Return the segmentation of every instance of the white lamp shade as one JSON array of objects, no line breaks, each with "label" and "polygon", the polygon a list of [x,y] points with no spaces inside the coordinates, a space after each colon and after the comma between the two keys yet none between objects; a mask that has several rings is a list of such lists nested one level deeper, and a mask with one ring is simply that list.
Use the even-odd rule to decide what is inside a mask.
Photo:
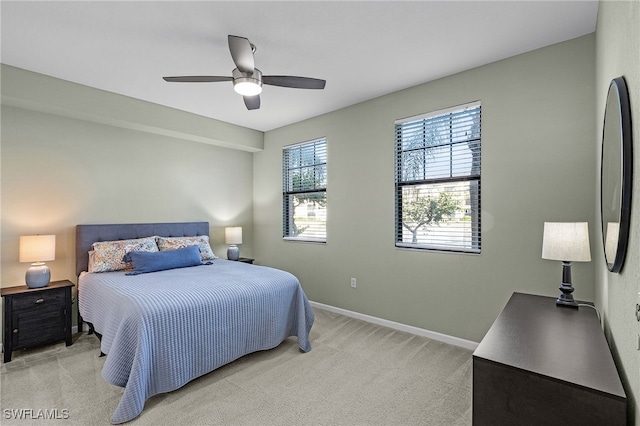
[{"label": "white lamp shade", "polygon": [[42,262],[55,260],[55,243],[56,235],[35,235],[33,236],[20,236],[19,259],[20,262]]},{"label": "white lamp shade", "polygon": [[552,260],[586,262],[591,261],[588,227],[588,222],[544,222],[544,228],[542,254],[542,258]]},{"label": "white lamp shade", "polygon": [[225,244],[231,245],[242,244],[242,227],[225,227]]}]

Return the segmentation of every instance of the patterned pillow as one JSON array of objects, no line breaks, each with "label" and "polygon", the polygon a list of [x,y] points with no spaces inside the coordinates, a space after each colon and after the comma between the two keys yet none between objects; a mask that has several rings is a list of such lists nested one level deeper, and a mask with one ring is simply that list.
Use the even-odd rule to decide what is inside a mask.
[{"label": "patterned pillow", "polygon": [[203,261],[212,260],[217,258],[214,254],[209,243],[209,237],[205,235],[201,236],[183,237],[156,237],[157,245],[160,251],[180,249],[188,246],[197,245],[200,251],[201,257]]},{"label": "patterned pillow", "polygon": [[145,238],[113,241],[96,242],[92,244],[93,269],[88,272],[107,272],[131,269],[131,262],[124,262],[123,258],[128,253],[132,251],[136,251],[155,252],[159,251],[156,242],[156,237],[149,237]]}]

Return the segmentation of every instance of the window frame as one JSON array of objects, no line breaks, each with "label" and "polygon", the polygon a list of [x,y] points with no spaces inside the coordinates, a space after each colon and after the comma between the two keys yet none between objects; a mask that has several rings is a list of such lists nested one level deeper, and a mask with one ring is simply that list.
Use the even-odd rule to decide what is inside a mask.
[{"label": "window frame", "polygon": [[[396,248],[463,254],[481,254],[481,210],[482,110],[481,100],[471,102],[397,120],[394,124],[395,177],[394,194],[394,239]],[[438,194],[445,192],[455,197],[468,190],[469,211],[465,213],[470,215],[470,232],[468,245],[451,244],[451,240],[447,243],[407,242],[404,230],[403,211],[403,189],[411,188],[431,190]],[[427,133],[439,130],[438,121],[448,120],[451,129],[456,130],[452,125],[457,114],[463,114],[470,109],[477,109],[477,128],[471,127],[472,132],[477,132],[477,137],[472,136],[458,141],[451,130],[446,143],[429,144]],[[449,154],[444,154],[450,165],[449,176],[440,176],[441,172],[436,168],[445,162],[437,160],[428,161],[429,152],[439,147],[449,147]],[[420,126],[421,121],[423,126],[422,146],[405,148],[406,139],[403,132],[412,126]],[[453,172],[456,166],[461,167],[455,161],[462,161],[463,156],[454,155],[455,146],[466,143],[471,160],[468,173]],[[410,160],[411,155],[404,156],[408,152],[422,153],[422,164],[418,167],[420,171],[414,174],[412,179],[406,179],[407,169],[405,161]],[[469,189],[454,189],[442,191],[437,185],[458,185],[469,182]],[[462,226],[443,234],[453,239],[455,232],[465,231]],[[416,178],[415,174],[422,175],[421,179]],[[422,224],[415,229],[424,229]],[[436,174],[428,178],[429,173]],[[458,223],[462,224],[462,219],[458,219]],[[430,164],[434,170],[428,169]]]},{"label": "window frame", "polygon": [[[291,235],[292,224],[294,224],[294,217],[295,207],[290,208],[290,197],[300,194],[324,194],[325,212],[327,200],[326,196],[327,188],[327,139],[323,136],[314,139],[285,146],[282,147],[282,239],[286,241],[292,241],[312,243],[326,243],[327,237],[327,221],[325,216],[324,223],[324,236],[319,237],[299,235]],[[309,146],[313,146],[314,163],[310,164],[300,165],[296,169],[308,168],[312,168],[314,175],[314,183],[313,188],[304,188],[294,189],[290,187],[292,177],[290,172],[293,168],[289,167],[288,160],[288,154],[297,148],[303,148]],[[315,179],[315,172],[320,169],[324,171],[321,179],[324,181],[324,185],[317,186]],[[319,143],[324,146],[321,148],[324,152],[324,161],[314,161],[318,155],[316,147]]]}]

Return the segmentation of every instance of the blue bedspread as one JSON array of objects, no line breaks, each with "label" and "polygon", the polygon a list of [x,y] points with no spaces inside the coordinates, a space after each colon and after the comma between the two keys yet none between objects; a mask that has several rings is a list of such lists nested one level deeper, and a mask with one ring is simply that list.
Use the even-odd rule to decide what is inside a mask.
[{"label": "blue bedspread", "polygon": [[310,351],[309,333],[314,320],[313,311],[296,277],[287,272],[266,267],[217,259],[212,264],[130,276],[122,272],[82,274],[79,285],[79,308],[83,319],[93,324],[96,331],[102,334],[101,349],[107,356],[102,375],[108,382],[125,388],[122,398],[110,421],[115,424],[132,420],[142,412],[146,400],[156,394],[175,390],[192,380],[251,352],[274,348],[289,336],[296,336],[301,350]]}]

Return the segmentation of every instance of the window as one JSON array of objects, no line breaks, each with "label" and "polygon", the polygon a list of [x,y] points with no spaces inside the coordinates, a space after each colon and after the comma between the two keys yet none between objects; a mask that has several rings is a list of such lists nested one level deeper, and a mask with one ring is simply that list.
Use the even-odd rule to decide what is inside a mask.
[{"label": "window", "polygon": [[326,210],[327,158],[326,139],[322,138],[283,148],[283,238],[296,240],[322,242],[326,242]]},{"label": "window", "polygon": [[395,200],[396,217],[395,222],[396,246],[444,251],[479,253],[481,248],[480,218],[481,134],[481,106],[480,101],[468,104],[396,121],[395,130],[396,159]]}]

